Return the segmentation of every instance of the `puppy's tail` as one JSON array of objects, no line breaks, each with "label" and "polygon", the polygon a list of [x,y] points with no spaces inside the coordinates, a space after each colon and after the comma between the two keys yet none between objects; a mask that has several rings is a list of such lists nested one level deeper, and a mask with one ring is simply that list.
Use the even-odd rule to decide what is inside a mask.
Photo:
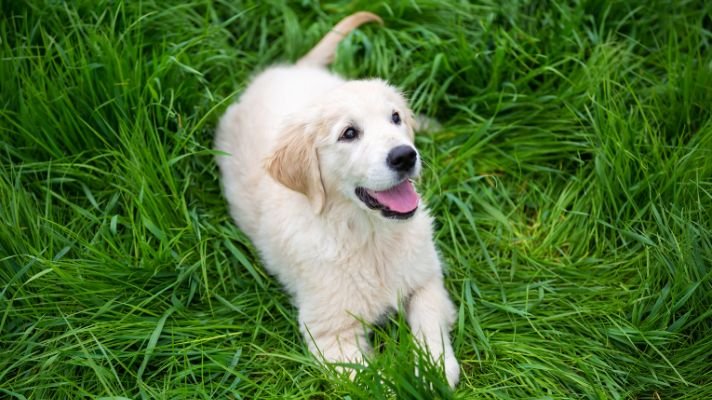
[{"label": "puppy's tail", "polygon": [[307,66],[325,66],[330,64],[333,60],[336,49],[340,41],[347,36],[347,34],[361,25],[370,22],[376,22],[383,24],[382,18],[370,12],[361,11],[353,14],[343,19],[333,27],[331,31],[324,36],[320,42],[307,54],[298,61],[296,65]]}]

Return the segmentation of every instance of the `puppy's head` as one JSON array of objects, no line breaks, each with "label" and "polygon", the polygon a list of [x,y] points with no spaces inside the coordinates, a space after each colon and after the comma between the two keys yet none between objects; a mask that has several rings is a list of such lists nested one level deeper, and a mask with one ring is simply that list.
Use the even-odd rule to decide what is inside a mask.
[{"label": "puppy's head", "polygon": [[379,80],[347,82],[321,98],[307,114],[290,123],[273,156],[268,160],[267,167],[272,177],[291,189],[305,194],[310,200],[315,212],[319,213],[332,196],[348,199],[366,211],[378,213],[386,218],[407,219],[414,215],[418,207],[419,197],[415,191],[411,180],[420,173],[421,161],[413,142],[413,116],[402,95],[384,82]]}]

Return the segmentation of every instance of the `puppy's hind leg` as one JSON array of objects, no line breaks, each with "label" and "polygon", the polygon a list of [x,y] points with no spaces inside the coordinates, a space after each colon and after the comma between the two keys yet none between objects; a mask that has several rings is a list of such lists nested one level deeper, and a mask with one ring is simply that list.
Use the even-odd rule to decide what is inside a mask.
[{"label": "puppy's hind leg", "polygon": [[442,279],[434,278],[413,293],[407,306],[407,318],[413,332],[419,342],[431,355],[434,361],[438,362],[441,356],[444,362],[445,375],[450,386],[454,388],[459,380],[460,370],[451,345],[449,335],[449,330],[455,319],[455,309],[443,285]]}]

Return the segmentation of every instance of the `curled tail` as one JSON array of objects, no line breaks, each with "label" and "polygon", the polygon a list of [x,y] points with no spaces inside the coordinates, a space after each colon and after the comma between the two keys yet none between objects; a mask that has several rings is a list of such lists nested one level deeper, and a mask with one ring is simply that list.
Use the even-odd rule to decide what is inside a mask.
[{"label": "curled tail", "polygon": [[318,44],[310,50],[310,52],[300,59],[296,64],[299,65],[325,66],[330,64],[333,60],[336,49],[339,43],[347,34],[361,25],[370,22],[376,22],[383,24],[382,18],[372,13],[362,11],[353,14],[343,19],[333,27],[331,31],[324,36]]}]

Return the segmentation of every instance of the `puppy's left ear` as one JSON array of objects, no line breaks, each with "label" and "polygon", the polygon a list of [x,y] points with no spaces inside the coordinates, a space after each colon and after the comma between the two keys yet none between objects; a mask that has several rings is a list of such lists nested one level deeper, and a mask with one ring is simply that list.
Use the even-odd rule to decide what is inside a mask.
[{"label": "puppy's left ear", "polygon": [[277,181],[290,189],[306,195],[316,215],[322,212],[325,202],[325,191],[321,177],[319,162],[316,146],[315,134],[311,132],[307,124],[297,123],[291,125],[283,132],[274,152],[266,161],[265,166],[269,174]]},{"label": "puppy's left ear", "polygon": [[411,112],[411,121],[413,121],[413,128],[416,134],[425,133],[437,132],[442,130],[442,126],[439,121],[434,118],[428,116],[424,114],[418,114],[413,117]]}]

